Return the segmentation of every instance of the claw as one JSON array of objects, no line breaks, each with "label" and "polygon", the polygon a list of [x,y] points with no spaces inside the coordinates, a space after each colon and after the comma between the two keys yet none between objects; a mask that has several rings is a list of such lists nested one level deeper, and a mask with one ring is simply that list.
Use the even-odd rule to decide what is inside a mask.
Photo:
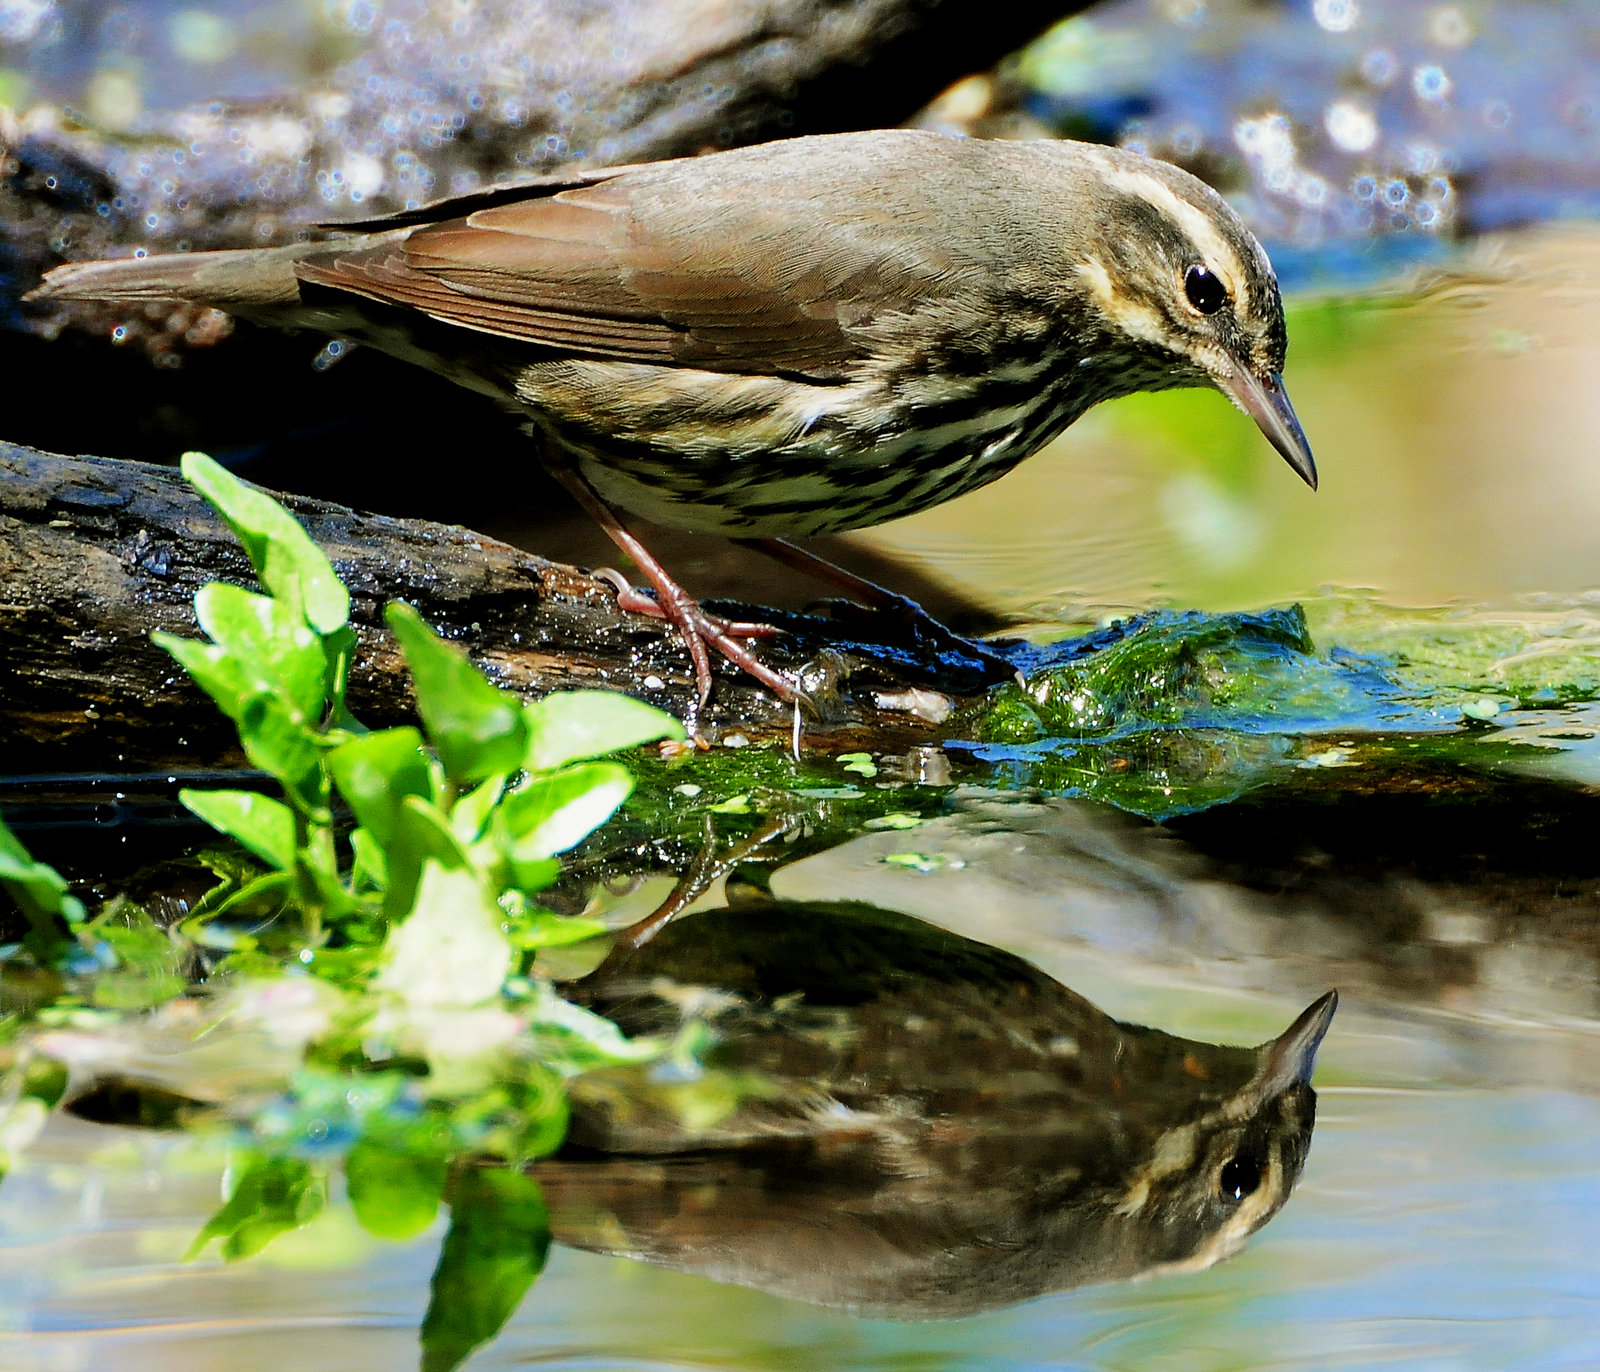
[{"label": "claw", "polygon": [[[635,613],[659,619],[671,619],[658,600],[632,586],[620,572],[613,568],[603,567],[591,571],[592,576],[613,586],[617,593],[618,608],[626,612]],[[761,623],[727,620],[702,610],[701,614],[707,622],[718,627],[721,633],[734,638],[772,638],[780,636],[783,631],[774,626]]]},{"label": "claw", "polygon": [[614,511],[574,468],[552,465],[551,471],[619,548],[633,560],[657,592],[655,601],[633,589],[615,569],[604,568],[596,574],[617,590],[619,608],[664,619],[675,625],[684,637],[693,664],[697,689],[696,719],[709,700],[713,685],[708,646],[789,703],[802,698],[795,684],[762,664],[738,638],[769,637],[779,632],[769,626],[726,621],[709,614],[672,579],[639,539],[624,526]]},{"label": "claw", "polygon": [[590,573],[595,579],[604,581],[612,586],[616,594],[617,608],[623,612],[637,614],[664,620],[666,616],[656,600],[637,589],[617,570],[609,567],[600,567]]},{"label": "claw", "polygon": [[708,613],[661,570],[658,582],[658,598],[652,598],[634,587],[614,568],[598,568],[591,575],[614,587],[619,610],[672,622],[684,636],[694,668],[697,687],[697,709],[703,709],[709,700],[713,682],[707,645],[790,703],[799,701],[802,695],[794,684],[762,664],[738,639],[775,637],[781,632],[773,626],[729,620]]}]

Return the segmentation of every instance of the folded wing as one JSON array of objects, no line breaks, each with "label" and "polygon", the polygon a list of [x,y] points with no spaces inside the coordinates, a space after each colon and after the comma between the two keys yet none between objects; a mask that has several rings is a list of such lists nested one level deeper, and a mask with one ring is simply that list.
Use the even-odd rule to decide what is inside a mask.
[{"label": "folded wing", "polygon": [[834,176],[829,185],[753,186],[709,176],[693,161],[636,169],[590,184],[498,204],[417,228],[406,239],[296,264],[301,282],[353,293],[378,303],[414,308],[444,322],[569,354],[749,374],[795,374],[819,381],[839,380],[869,350],[863,331],[885,313],[923,308],[938,299],[963,269],[960,260],[928,258],[925,236],[903,234],[904,209],[879,196],[870,177]]}]

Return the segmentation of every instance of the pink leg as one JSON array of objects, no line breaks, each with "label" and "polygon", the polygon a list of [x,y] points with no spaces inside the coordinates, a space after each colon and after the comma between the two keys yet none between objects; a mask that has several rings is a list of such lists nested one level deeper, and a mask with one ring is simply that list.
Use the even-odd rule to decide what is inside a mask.
[{"label": "pink leg", "polygon": [[621,550],[632,559],[658,594],[653,602],[629,589],[626,599],[619,593],[619,608],[670,620],[683,634],[693,663],[700,707],[708,702],[713,683],[707,645],[787,701],[799,700],[800,694],[795,685],[761,663],[737,638],[770,636],[776,632],[768,626],[731,623],[707,613],[673,579],[585,480],[570,468],[551,467],[551,471]]}]

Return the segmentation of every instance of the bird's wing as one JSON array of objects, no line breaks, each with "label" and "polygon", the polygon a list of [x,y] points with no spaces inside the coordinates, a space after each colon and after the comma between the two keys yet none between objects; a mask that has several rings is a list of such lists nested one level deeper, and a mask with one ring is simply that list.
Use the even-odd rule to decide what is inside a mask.
[{"label": "bird's wing", "polygon": [[415,309],[448,323],[580,355],[749,374],[795,374],[832,381],[869,350],[861,331],[882,313],[906,310],[942,295],[964,264],[927,250],[925,235],[905,233],[905,208],[875,197],[866,179],[820,188],[704,184],[703,178],[682,178],[682,163],[637,169],[592,184],[476,209],[464,216],[419,227],[404,240],[296,264],[300,280]]},{"label": "bird's wing", "polygon": [[597,184],[635,170],[647,164],[620,164],[592,169],[568,169],[554,173],[498,182],[472,190],[441,198],[414,207],[356,220],[344,219],[320,222],[317,227],[346,233],[373,232],[438,223],[463,217],[477,211]]}]

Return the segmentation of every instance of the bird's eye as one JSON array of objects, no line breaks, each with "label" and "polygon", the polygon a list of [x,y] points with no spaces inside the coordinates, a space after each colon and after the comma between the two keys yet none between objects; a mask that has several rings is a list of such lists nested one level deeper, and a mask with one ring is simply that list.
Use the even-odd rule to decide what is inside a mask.
[{"label": "bird's eye", "polygon": [[1186,295],[1192,306],[1203,314],[1210,315],[1215,313],[1225,305],[1228,298],[1226,289],[1214,274],[1202,265],[1192,265],[1186,271],[1184,283]]},{"label": "bird's eye", "polygon": [[1241,1152],[1223,1165],[1218,1178],[1218,1188],[1224,1200],[1238,1202],[1255,1191],[1261,1183],[1261,1170],[1259,1161]]}]

